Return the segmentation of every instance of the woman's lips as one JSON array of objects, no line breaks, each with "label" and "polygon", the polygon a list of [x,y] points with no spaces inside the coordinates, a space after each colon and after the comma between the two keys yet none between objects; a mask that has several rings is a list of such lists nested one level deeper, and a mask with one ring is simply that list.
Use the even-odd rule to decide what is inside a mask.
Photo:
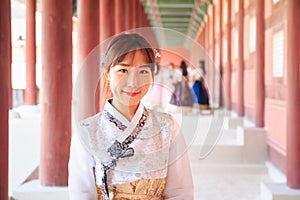
[{"label": "woman's lips", "polygon": [[132,92],[122,91],[129,96],[130,96],[132,97],[137,95],[141,92]]}]

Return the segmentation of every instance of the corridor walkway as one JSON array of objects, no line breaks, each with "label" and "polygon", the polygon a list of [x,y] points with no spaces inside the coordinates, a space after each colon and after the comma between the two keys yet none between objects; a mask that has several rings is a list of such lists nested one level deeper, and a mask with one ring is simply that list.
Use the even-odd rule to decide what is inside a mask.
[{"label": "corridor walkway", "polygon": [[[189,150],[193,173],[195,192],[195,199],[214,200],[257,200],[261,199],[261,193],[260,184],[264,181],[272,181],[270,172],[274,171],[270,165],[268,167],[264,164],[246,164],[240,161],[236,156],[238,152],[230,150],[226,150],[226,148],[235,148],[243,145],[240,141],[236,130],[232,129],[226,128],[226,124],[214,150],[205,159],[199,159],[199,148],[203,142],[203,139],[208,131],[212,120],[212,115],[200,115],[197,113],[184,114],[182,118],[188,118],[188,123],[194,123],[192,119],[197,119],[196,122],[198,127],[202,134],[198,134],[193,138],[193,142]],[[33,173],[38,166],[39,162],[39,139],[40,115],[38,106],[22,106],[15,109],[10,115],[14,115],[18,113],[20,118],[10,118],[10,194],[15,199],[39,199],[32,194],[36,191],[44,195],[41,199],[51,199],[49,194],[50,190],[41,186],[36,186],[38,182],[33,180],[37,178],[37,173]],[[226,158],[218,159],[218,147],[224,148],[223,153],[227,155]],[[184,132],[189,131],[190,124],[183,125]],[[62,193],[66,196],[66,188],[57,188]],[[179,120],[182,115],[173,114]],[[35,185],[30,190],[27,188],[31,185]],[[285,181],[283,175],[280,181]],[[66,199],[65,197],[59,199]]]}]

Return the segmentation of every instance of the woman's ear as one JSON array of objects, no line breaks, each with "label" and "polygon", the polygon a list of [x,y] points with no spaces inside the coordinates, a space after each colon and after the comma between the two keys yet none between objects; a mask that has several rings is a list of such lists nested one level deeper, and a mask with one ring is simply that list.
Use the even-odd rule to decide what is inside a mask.
[{"label": "woman's ear", "polygon": [[104,73],[103,77],[105,80],[105,82],[109,82],[110,80],[109,72],[107,69]]}]

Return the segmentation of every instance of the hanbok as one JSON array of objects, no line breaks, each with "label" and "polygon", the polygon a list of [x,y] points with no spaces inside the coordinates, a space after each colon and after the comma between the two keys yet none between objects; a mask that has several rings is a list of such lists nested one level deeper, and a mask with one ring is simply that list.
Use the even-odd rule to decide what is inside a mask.
[{"label": "hanbok", "polygon": [[152,84],[150,89],[146,95],[143,99],[143,102],[149,107],[154,107],[162,105],[162,96],[163,88],[162,81],[163,77],[161,71],[162,70],[159,64],[156,64],[159,71],[158,70],[156,75],[155,73],[153,84]]},{"label": "hanbok", "polygon": [[193,185],[191,171],[188,157],[184,140],[179,127],[175,119],[170,115],[145,108],[141,103],[131,121],[129,121],[107,101],[104,107],[104,111],[93,116],[81,122],[72,136],[71,149],[69,165],[69,194],[70,200],[100,200],[104,199],[103,181],[104,176],[103,169],[103,164],[112,160],[108,150],[117,141],[121,142],[129,139],[133,132],[135,134],[136,127],[140,127],[139,131],[127,149],[133,149],[130,155],[119,158],[114,166],[108,170],[106,179],[108,187],[109,199],[121,200],[138,199],[152,200],[167,199],[183,199],[188,200],[193,199]]},{"label": "hanbok", "polygon": [[177,83],[175,83],[175,88],[170,100],[170,105],[172,106],[168,109],[178,112],[191,112],[193,107],[194,100],[193,99],[192,93],[188,82],[188,73],[187,66],[185,62],[186,61],[182,61],[180,66],[182,74],[181,80],[177,81]]},{"label": "hanbok", "polygon": [[194,98],[193,98],[191,90],[185,77],[182,77],[181,81],[179,81],[175,84],[175,88],[173,93],[171,97],[170,104],[180,107],[192,107],[194,103]]},{"label": "hanbok", "polygon": [[201,110],[206,110],[210,109],[209,102],[209,95],[207,89],[205,85],[204,79],[202,77],[195,80],[195,81],[192,87],[192,88],[194,99],[195,106]]}]

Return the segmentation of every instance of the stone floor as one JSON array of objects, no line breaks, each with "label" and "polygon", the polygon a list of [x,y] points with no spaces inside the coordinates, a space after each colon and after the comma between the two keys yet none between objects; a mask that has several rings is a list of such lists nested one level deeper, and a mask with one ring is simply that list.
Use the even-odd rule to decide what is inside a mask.
[{"label": "stone floor", "polygon": [[[271,181],[273,177],[271,176],[268,165],[261,164],[228,163],[206,162],[213,150],[213,145],[242,145],[239,140],[234,130],[224,129],[223,122],[211,115],[201,115],[197,112],[183,115],[173,114],[182,126],[183,132],[190,132],[194,133],[186,136],[189,141],[189,151],[193,175],[195,191],[195,199],[216,200],[257,200],[261,199],[260,194],[260,186],[263,181]],[[39,107],[35,106],[21,106],[10,112],[11,116],[19,114],[21,118],[11,117],[10,121],[10,177],[9,192],[11,196],[38,166],[39,162],[39,136],[40,124]],[[200,156],[201,149],[197,149],[199,145],[211,140],[206,140],[210,134],[215,133],[213,129],[217,126],[212,126],[213,121],[217,121],[222,129],[221,133],[213,136],[212,151],[204,157]]]}]

